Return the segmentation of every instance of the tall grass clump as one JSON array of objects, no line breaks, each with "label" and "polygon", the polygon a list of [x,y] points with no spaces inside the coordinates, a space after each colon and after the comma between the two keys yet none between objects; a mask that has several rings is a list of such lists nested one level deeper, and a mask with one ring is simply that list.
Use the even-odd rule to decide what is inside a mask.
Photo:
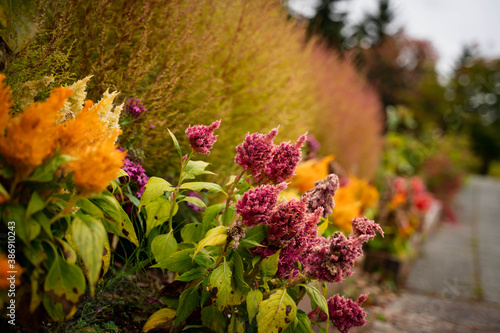
[{"label": "tall grass clump", "polygon": [[383,126],[381,104],[378,96],[348,60],[340,59],[336,54],[317,43],[311,52],[311,66],[316,78],[316,93],[320,111],[315,116],[313,126],[314,132],[321,143],[321,151],[322,155],[334,154],[337,161],[348,171],[362,178],[372,179],[379,165],[383,144],[382,130]]},{"label": "tall grass clump", "polygon": [[157,174],[165,174],[169,169],[173,148],[164,130],[167,126],[175,133],[194,123],[208,123],[221,118],[226,125],[226,132],[221,141],[221,146],[227,147],[212,155],[210,160],[220,165],[229,165],[234,156],[235,139],[248,132],[270,130],[268,123],[280,123],[288,129],[282,139],[294,139],[307,128],[307,115],[317,107],[308,84],[310,81],[306,66],[308,53],[303,50],[303,32],[286,20],[286,11],[279,1],[255,0],[213,1],[209,0],[191,1],[176,0],[165,2],[139,0],[133,1],[117,0],[61,0],[45,2],[45,12],[49,14],[45,27],[51,31],[60,31],[59,36],[65,43],[55,51],[64,52],[71,50],[68,68],[79,77],[94,75],[88,86],[88,98],[97,98],[108,88],[122,92],[120,99],[139,98],[148,110],[139,121],[129,124],[125,129],[122,141],[135,140],[135,146],[144,149],[147,169]]}]

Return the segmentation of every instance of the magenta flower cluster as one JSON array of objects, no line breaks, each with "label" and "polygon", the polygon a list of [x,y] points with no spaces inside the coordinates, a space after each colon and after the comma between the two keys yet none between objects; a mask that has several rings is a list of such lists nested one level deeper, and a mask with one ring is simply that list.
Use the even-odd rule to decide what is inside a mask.
[{"label": "magenta flower cluster", "polygon": [[218,135],[213,135],[214,130],[219,128],[221,120],[217,120],[208,126],[204,125],[197,125],[188,127],[185,132],[188,138],[190,145],[195,153],[199,153],[208,155],[213,147],[213,145],[217,140]]},{"label": "magenta flower cluster", "polygon": [[129,155],[127,153],[122,169],[130,176],[132,186],[135,183],[137,187],[137,191],[136,194],[139,199],[144,192],[146,183],[149,181],[149,177],[146,174],[144,169],[142,165],[131,160]]},{"label": "magenta flower cluster", "polygon": [[286,183],[282,183],[276,186],[267,185],[252,189],[246,192],[236,204],[237,213],[242,217],[242,223],[250,227],[251,226],[262,224],[270,224],[268,223],[277,203],[279,194],[280,191],[286,188]]},{"label": "magenta flower cluster", "polygon": [[352,220],[352,224],[353,232],[347,237],[340,232],[335,232],[330,238],[319,237],[317,242],[311,249],[305,262],[304,274],[309,277],[330,282],[341,282],[344,278],[352,275],[352,269],[358,257],[363,255],[362,244],[375,237],[377,231],[383,236],[384,234],[381,227],[377,224],[365,217],[361,218],[359,217]]},{"label": "magenta flower cluster", "polygon": [[283,142],[279,145],[276,145],[272,142],[278,133],[278,127],[265,134],[255,133],[246,135],[243,143],[236,148],[237,152],[234,161],[251,175],[255,182],[260,182],[278,184],[292,177],[301,158],[301,149],[306,139],[306,134],[302,135],[294,145],[289,142]]},{"label": "magenta flower cluster", "polygon": [[131,98],[125,106],[124,110],[125,114],[126,114],[134,118],[138,118],[142,113],[147,112],[147,110],[139,99],[137,99]]},{"label": "magenta flower cluster", "polygon": [[[363,302],[368,298],[368,294],[363,294],[355,301],[337,294],[327,299],[328,309],[330,319],[336,328],[342,333],[348,333],[351,328],[357,326],[362,326],[366,324],[366,313],[362,307]],[[309,318],[313,319],[317,316],[319,321],[327,321],[327,315],[318,307],[308,314]]]}]

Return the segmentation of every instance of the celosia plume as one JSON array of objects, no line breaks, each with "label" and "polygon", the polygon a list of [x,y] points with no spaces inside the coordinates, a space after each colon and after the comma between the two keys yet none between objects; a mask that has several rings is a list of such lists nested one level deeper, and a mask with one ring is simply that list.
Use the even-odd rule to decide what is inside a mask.
[{"label": "celosia plume", "polygon": [[236,204],[236,211],[242,218],[243,225],[251,226],[262,224],[267,224],[275,208],[280,191],[286,188],[286,183],[282,183],[276,186],[264,185],[247,191]]},{"label": "celosia plume", "polygon": [[290,142],[283,142],[275,148],[272,159],[266,166],[264,172],[268,181],[276,184],[287,180],[292,177],[301,158],[301,149],[307,137],[307,133],[300,137],[294,145],[290,144]]},{"label": "celosia plume", "polygon": [[366,312],[362,309],[362,304],[367,298],[369,294],[363,294],[355,301],[336,294],[327,300],[330,319],[338,330],[342,333],[348,333],[351,328],[357,326],[362,326],[366,324]]},{"label": "celosia plume", "polygon": [[185,132],[188,138],[190,145],[195,153],[199,153],[208,155],[213,147],[213,145],[217,140],[217,135],[213,135],[214,130],[219,128],[221,120],[217,120],[210,125],[209,126],[203,125],[189,126]]},{"label": "celosia plume", "polygon": [[321,206],[323,210],[322,216],[326,217],[332,213],[335,203],[333,198],[339,186],[339,178],[334,174],[329,174],[326,179],[315,182],[315,188],[307,192],[306,192],[308,212],[313,212]]}]

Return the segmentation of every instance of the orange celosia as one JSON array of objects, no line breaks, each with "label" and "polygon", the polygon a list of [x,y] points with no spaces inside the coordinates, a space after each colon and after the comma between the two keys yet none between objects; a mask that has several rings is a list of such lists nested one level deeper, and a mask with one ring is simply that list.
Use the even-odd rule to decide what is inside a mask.
[{"label": "orange celosia", "polygon": [[20,277],[23,272],[23,268],[16,263],[14,268],[11,268],[11,267],[8,261],[9,260],[5,254],[4,253],[0,253],[0,289],[7,289],[10,285],[10,281],[6,279],[12,274],[6,272],[12,271],[16,271],[15,275],[16,277],[15,281],[15,285],[17,286],[21,283],[20,278]]},{"label": "orange celosia", "polygon": [[330,162],[333,161],[334,157],[332,154],[320,160],[313,159],[300,163],[295,170],[295,174],[290,180],[292,183],[291,187],[296,188],[299,192],[304,193],[309,190],[313,188],[316,181],[325,179],[328,175],[328,167]]},{"label": "orange celosia", "polygon": [[393,198],[389,204],[392,210],[393,209],[402,204],[406,202],[406,194],[404,193],[396,193]]},{"label": "orange celosia", "polygon": [[13,103],[11,99],[11,91],[10,87],[3,83],[5,76],[0,74],[0,133],[3,133],[8,123],[9,117],[8,113]]},{"label": "orange celosia", "polygon": [[56,123],[58,111],[63,105],[68,96],[72,94],[71,90],[66,88],[55,88],[45,102],[33,103],[25,109],[23,113],[8,122],[5,136],[0,136],[0,152],[9,164],[13,166],[19,174],[21,179],[27,177],[35,168],[39,166],[52,156],[55,151],[57,144],[58,133]]}]

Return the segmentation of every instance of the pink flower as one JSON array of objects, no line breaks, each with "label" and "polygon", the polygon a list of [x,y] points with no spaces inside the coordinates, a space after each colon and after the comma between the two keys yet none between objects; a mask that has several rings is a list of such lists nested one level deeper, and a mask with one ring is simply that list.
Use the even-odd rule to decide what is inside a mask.
[{"label": "pink flower", "polygon": [[338,330],[342,333],[348,333],[351,328],[357,326],[364,326],[366,323],[366,313],[361,306],[363,302],[368,298],[368,294],[363,294],[355,301],[336,294],[327,300],[330,319]]},{"label": "pink flower", "polygon": [[333,198],[339,186],[339,178],[334,174],[329,174],[326,179],[315,182],[315,188],[307,192],[306,191],[307,200],[308,212],[313,212],[317,209],[321,207],[323,208],[322,216],[326,217],[331,214],[335,205]]},{"label": "pink flower", "polygon": [[271,161],[275,151],[275,146],[273,141],[278,132],[278,127],[265,134],[255,133],[251,134],[247,134],[242,144],[236,147],[237,153],[235,157],[235,162],[245,170],[249,170],[250,173],[254,178],[257,182],[262,176],[267,164]]},{"label": "pink flower", "polygon": [[270,162],[265,166],[265,175],[270,183],[279,183],[285,181],[293,176],[296,168],[301,159],[301,149],[307,137],[307,133],[300,137],[294,145],[290,144],[290,142],[283,142],[275,149],[274,154]]},{"label": "pink flower", "polygon": [[279,242],[283,240],[287,240],[295,236],[303,231],[306,211],[306,207],[303,201],[298,199],[293,199],[289,201],[280,203],[269,220],[270,227],[268,233],[268,239],[273,243]]},{"label": "pink flower", "polygon": [[217,140],[217,135],[213,135],[214,130],[219,128],[221,120],[213,122],[210,126],[202,125],[190,126],[186,129],[185,133],[186,133],[190,144],[195,153],[199,153],[208,155],[213,147],[213,145]]},{"label": "pink flower", "polygon": [[274,211],[280,191],[286,188],[286,183],[281,183],[276,186],[266,185],[255,188],[247,191],[237,203],[236,208],[237,213],[242,217],[242,223],[248,226],[252,226],[260,224],[267,224]]}]

